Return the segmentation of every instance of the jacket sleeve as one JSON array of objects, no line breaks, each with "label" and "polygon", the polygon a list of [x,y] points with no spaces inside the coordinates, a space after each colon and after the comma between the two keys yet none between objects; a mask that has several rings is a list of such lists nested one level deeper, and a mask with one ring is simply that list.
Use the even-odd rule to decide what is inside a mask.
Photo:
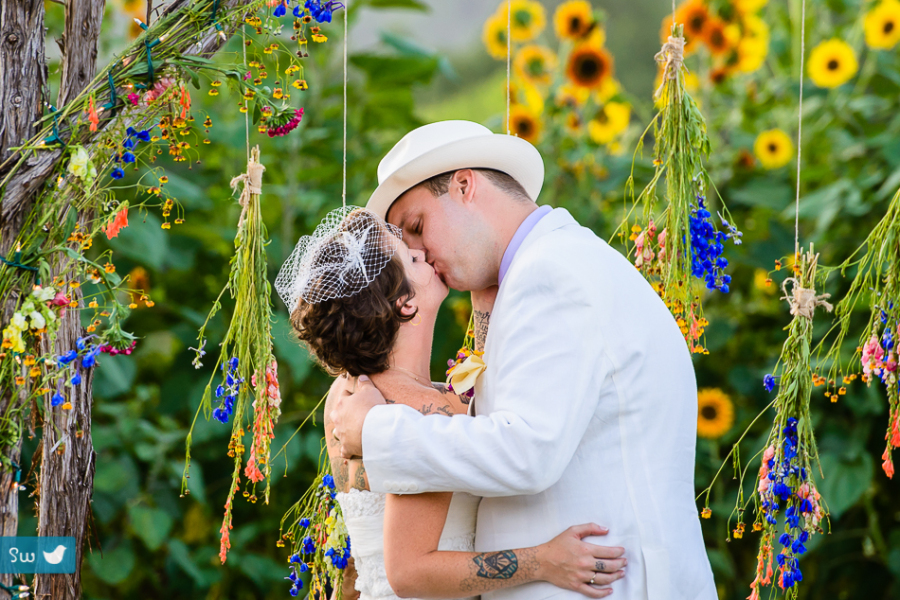
[{"label": "jacket sleeve", "polygon": [[528,271],[511,280],[501,307],[503,314],[493,314],[491,346],[493,410],[488,416],[424,416],[406,406],[379,406],[369,412],[362,431],[363,453],[371,489],[382,493],[462,491],[485,497],[536,494],[556,483],[571,460],[596,409],[602,383],[609,369],[595,315],[597,309],[575,264],[583,266],[585,261],[544,260],[529,265]]}]

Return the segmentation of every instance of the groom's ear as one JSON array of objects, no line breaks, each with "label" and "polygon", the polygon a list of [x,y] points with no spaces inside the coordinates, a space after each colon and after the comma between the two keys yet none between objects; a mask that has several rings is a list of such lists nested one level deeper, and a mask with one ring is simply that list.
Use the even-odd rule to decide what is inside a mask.
[{"label": "groom's ear", "polygon": [[474,195],[476,187],[475,174],[474,169],[461,169],[456,171],[451,179],[449,192],[452,197],[464,204],[471,203],[474,199]]}]

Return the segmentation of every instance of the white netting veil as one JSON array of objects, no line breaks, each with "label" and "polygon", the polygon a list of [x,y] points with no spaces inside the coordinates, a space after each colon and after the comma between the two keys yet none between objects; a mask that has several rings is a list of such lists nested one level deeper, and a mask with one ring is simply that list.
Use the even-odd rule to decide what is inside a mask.
[{"label": "white netting veil", "polygon": [[333,299],[353,296],[370,284],[381,272],[392,257],[402,236],[401,230],[366,209],[353,206],[347,206],[330,211],[311,235],[301,237],[292,253],[284,263],[275,281],[276,290],[291,314],[296,307],[300,298],[311,304]]}]

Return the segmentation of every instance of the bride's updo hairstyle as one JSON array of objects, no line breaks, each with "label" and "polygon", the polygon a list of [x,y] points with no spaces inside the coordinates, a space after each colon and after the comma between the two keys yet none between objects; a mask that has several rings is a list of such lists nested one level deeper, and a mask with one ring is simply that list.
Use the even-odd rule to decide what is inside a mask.
[{"label": "bride's updo hairstyle", "polygon": [[[353,376],[377,374],[388,369],[390,356],[401,324],[410,321],[415,315],[402,315],[400,304],[413,296],[413,287],[407,277],[402,260],[395,252],[399,239],[385,222],[366,210],[357,209],[346,215],[333,234],[312,251],[307,268],[309,275],[289,319],[299,338],[306,343],[316,358],[333,377],[345,373]],[[370,280],[359,256],[364,256],[365,266],[383,265],[379,273]],[[351,294],[343,295],[332,292],[335,286],[349,286]]]}]

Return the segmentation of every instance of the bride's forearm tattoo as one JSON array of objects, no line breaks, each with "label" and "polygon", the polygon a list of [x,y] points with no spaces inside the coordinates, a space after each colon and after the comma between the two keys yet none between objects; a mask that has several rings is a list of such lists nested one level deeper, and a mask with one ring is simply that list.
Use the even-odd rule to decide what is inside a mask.
[{"label": "bride's forearm tattoo", "polygon": [[491,579],[509,579],[515,574],[518,569],[518,560],[515,552],[510,550],[500,552],[479,554],[473,558],[473,562],[479,567],[476,576]]},{"label": "bride's forearm tattoo", "polygon": [[540,565],[538,560],[536,548],[523,548],[523,549],[484,553],[474,556],[469,566],[469,573],[460,583],[460,591],[470,595],[536,580]]},{"label": "bride's forearm tattoo", "polygon": [[479,351],[483,351],[488,331],[491,312],[489,311],[482,311],[474,310],[475,349]]}]

